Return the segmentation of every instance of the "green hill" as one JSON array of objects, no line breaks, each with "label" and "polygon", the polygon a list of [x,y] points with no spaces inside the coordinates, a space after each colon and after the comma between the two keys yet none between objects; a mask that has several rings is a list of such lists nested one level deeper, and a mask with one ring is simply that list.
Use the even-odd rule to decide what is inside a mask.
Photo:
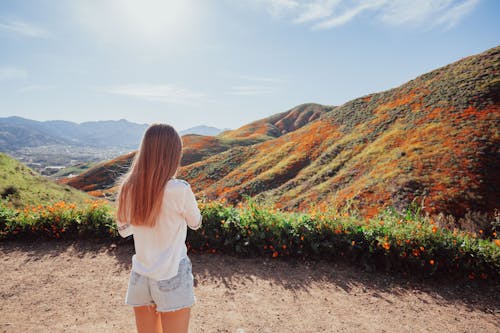
[{"label": "green hill", "polygon": [[27,205],[43,205],[50,204],[61,201],[72,202],[78,204],[83,204],[85,200],[93,198],[85,193],[65,185],[60,185],[42,176],[6,154],[0,153],[0,195],[8,200],[17,207],[21,207]]}]

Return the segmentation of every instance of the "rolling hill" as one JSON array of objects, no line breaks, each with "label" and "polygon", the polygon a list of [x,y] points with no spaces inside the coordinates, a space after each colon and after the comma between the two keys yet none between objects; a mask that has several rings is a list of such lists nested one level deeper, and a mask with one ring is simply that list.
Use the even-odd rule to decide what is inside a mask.
[{"label": "rolling hill", "polygon": [[246,147],[235,148],[200,162],[189,165],[182,169],[179,176],[189,180],[196,191],[210,199],[222,197],[234,202],[244,195],[258,196],[288,209],[301,209],[313,204],[342,205],[353,199],[369,214],[389,205],[403,209],[415,199],[424,204],[424,209],[430,213],[441,212],[462,216],[467,209],[489,211],[499,207],[499,191],[500,181],[497,168],[500,163],[499,146],[500,46],[478,55],[469,57],[421,76],[397,88],[359,98],[335,108],[318,119],[297,130],[272,140]]},{"label": "rolling hill", "polygon": [[[253,122],[238,129],[224,132],[216,136],[207,136],[190,134],[182,136],[183,144],[183,157],[180,165],[184,166],[201,161],[233,148],[248,146],[278,137],[284,134],[295,130],[318,118],[322,114],[330,111],[333,107],[316,104],[304,104],[290,110]],[[75,177],[58,180],[83,191],[93,192],[97,196],[113,193],[113,187],[117,178],[127,169],[136,153],[131,153],[100,164]]]},{"label": "rolling hill", "polygon": [[83,204],[87,200],[93,199],[92,197],[85,193],[77,190],[69,186],[62,186],[40,175],[9,156],[5,154],[0,153],[0,194],[2,198],[6,198],[10,196],[9,201],[13,203],[15,206],[20,207],[27,205],[44,205],[61,201]]},{"label": "rolling hill", "polygon": [[[284,209],[301,210],[313,205],[343,205],[353,202],[370,216],[385,206],[393,206],[402,210],[415,200],[428,213],[441,212],[461,216],[468,210],[491,212],[500,206],[499,197],[500,178],[497,170],[500,160],[500,105],[500,47],[495,47],[480,54],[468,57],[420,76],[396,88],[358,98],[337,107],[329,107],[323,112],[306,116],[303,110],[292,117],[293,112],[255,122],[233,131],[226,131],[203,143],[204,138],[193,138],[200,142],[199,148],[192,143],[193,155],[211,145],[218,149],[192,159],[181,168],[179,177],[188,180],[198,195],[211,199],[224,198],[235,203],[247,194],[276,204]],[[248,144],[242,144],[221,148],[221,140],[256,140]]]}]

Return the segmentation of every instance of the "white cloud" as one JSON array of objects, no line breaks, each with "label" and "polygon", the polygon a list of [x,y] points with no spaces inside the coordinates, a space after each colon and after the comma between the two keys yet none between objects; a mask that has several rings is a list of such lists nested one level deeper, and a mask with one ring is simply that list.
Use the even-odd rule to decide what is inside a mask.
[{"label": "white cloud", "polygon": [[301,5],[299,0],[257,0],[255,3],[265,8],[271,15],[275,16],[279,16],[286,15],[288,11],[297,9]]},{"label": "white cloud", "polygon": [[237,84],[233,85],[230,89],[229,95],[242,96],[256,96],[269,95],[274,93],[278,88],[278,86],[286,82],[284,79],[275,77],[250,75],[230,75],[230,77],[239,81]]},{"label": "white cloud", "polygon": [[273,92],[273,88],[272,87],[264,86],[232,86],[231,89],[230,95],[245,96],[255,96],[268,95],[272,93]]},{"label": "white cloud", "polygon": [[274,16],[288,17],[295,24],[307,24],[313,29],[327,29],[346,24],[354,20],[362,13],[387,25],[394,26],[410,25],[415,26],[428,26],[432,27],[443,26],[450,28],[459,23],[461,19],[474,9],[480,0],[359,0],[261,0],[257,3]]},{"label": "white cloud", "polygon": [[304,9],[299,15],[299,16],[294,19],[294,23],[303,23],[325,18],[330,17],[334,11],[341,1],[342,0],[322,0],[304,4]]},{"label": "white cloud", "polygon": [[35,92],[42,92],[54,89],[55,87],[56,86],[48,85],[28,85],[30,86],[26,86],[19,89],[18,92],[24,93]]},{"label": "white cloud", "polygon": [[237,78],[242,79],[248,81],[259,82],[276,83],[280,83],[284,82],[284,80],[279,78],[269,77],[258,76],[248,75],[239,75],[241,76],[237,76]]},{"label": "white cloud", "polygon": [[441,24],[445,25],[448,30],[458,24],[461,19],[471,11],[477,4],[481,0],[468,0],[450,9],[446,14],[442,16],[437,20],[436,24]]},{"label": "white cloud", "polygon": [[359,14],[364,11],[372,9],[377,9],[385,4],[386,0],[378,0],[373,1],[362,1],[354,6],[348,8],[341,14],[337,16],[332,17],[324,21],[318,23],[313,27],[320,29],[325,29],[345,24],[353,19]]},{"label": "white cloud", "polygon": [[49,32],[42,28],[31,23],[27,22],[17,19],[5,19],[0,22],[0,30],[7,33],[11,33],[19,35],[26,37],[37,38],[46,38],[50,36]]},{"label": "white cloud", "polygon": [[0,81],[4,81],[16,79],[22,79],[27,77],[27,72],[25,69],[12,67],[0,67]]},{"label": "white cloud", "polygon": [[196,92],[170,84],[161,85],[135,84],[130,84],[128,85],[122,85],[98,88],[98,90],[111,94],[121,95],[138,98],[149,101],[196,106],[199,105],[207,94]]}]

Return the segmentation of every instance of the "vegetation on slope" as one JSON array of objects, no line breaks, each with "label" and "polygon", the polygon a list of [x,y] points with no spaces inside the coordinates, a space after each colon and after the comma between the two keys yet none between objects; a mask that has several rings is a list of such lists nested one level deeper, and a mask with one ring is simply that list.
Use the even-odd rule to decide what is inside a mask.
[{"label": "vegetation on slope", "polygon": [[[233,148],[239,148],[266,141],[297,129],[316,119],[322,114],[330,111],[333,107],[316,104],[303,104],[292,109],[257,121],[238,129],[224,132],[217,136],[189,135],[183,135],[183,157],[180,165],[184,166],[201,161]],[[98,197],[112,197],[116,190],[115,185],[117,178],[127,170],[135,154],[134,152],[96,166],[76,177],[60,180],[62,182]]]},{"label": "vegetation on slope", "polygon": [[498,78],[500,67],[500,46],[475,56],[469,57],[421,76],[395,89],[359,98],[336,108],[300,129],[274,139],[248,147],[232,149],[200,162],[189,165],[181,170],[180,176],[190,181],[195,189],[209,199],[225,198],[232,202],[240,200],[243,195],[256,195],[288,209],[303,209],[314,203],[342,205],[354,199],[367,215],[373,215],[386,205],[401,209],[417,199],[428,213],[442,212],[460,216],[471,210],[492,212],[499,204],[500,178],[495,169],[500,163],[499,108],[500,82]]},{"label": "vegetation on slope", "polygon": [[96,197],[113,197],[116,191],[116,187],[117,179],[128,170],[135,155],[135,151],[112,160],[104,162],[94,167],[93,167],[79,175],[74,177],[60,179],[59,182],[66,184],[86,192]]},{"label": "vegetation on slope", "polygon": [[69,186],[62,186],[38,174],[21,163],[7,155],[0,153],[0,194],[2,198],[7,200],[12,203],[15,207],[22,207],[26,205],[43,205],[63,201],[81,203],[91,198],[90,196]]},{"label": "vegetation on slope", "polygon": [[79,163],[72,166],[66,167],[62,169],[51,175],[51,178],[55,178],[55,179],[67,177],[72,177],[80,174],[91,168],[96,165],[94,162],[82,162],[84,163]]}]

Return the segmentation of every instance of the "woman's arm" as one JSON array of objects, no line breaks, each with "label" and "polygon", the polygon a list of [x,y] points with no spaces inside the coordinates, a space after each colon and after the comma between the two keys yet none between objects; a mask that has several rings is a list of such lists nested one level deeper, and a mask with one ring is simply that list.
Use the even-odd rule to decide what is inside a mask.
[{"label": "woman's arm", "polygon": [[124,223],[117,221],[116,220],[117,226],[117,228],[119,233],[122,238],[125,238],[133,234],[133,231],[131,225],[128,223]]},{"label": "woman's arm", "polygon": [[196,199],[189,184],[186,182],[187,186],[184,195],[184,202],[183,209],[184,215],[186,222],[190,229],[195,230],[199,229],[202,224],[202,216],[199,209],[197,204]]}]

